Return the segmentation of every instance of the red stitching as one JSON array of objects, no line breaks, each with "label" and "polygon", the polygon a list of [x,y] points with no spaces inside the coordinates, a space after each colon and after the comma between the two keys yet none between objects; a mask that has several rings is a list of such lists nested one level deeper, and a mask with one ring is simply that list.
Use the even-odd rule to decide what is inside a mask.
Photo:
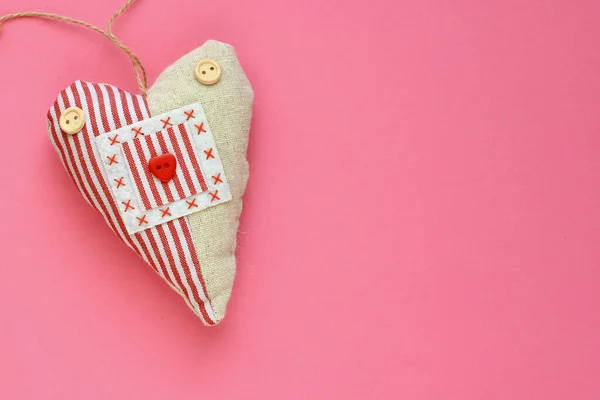
[{"label": "red stitching", "polygon": [[210,150],[204,150],[204,152],[206,155],[206,160],[211,159],[209,158],[214,158],[216,157],[212,154],[213,148],[208,149]]},{"label": "red stitching", "polygon": [[167,119],[166,120],[162,120],[162,119],[159,121],[163,122],[164,126],[163,124],[163,129],[169,127],[167,126],[171,126],[174,124],[170,123],[170,121],[171,117],[167,117]]},{"label": "red stitching", "polygon": [[118,134],[117,134],[112,138],[109,137],[110,142],[111,142],[110,144],[111,146],[118,143],[122,143],[118,140]]},{"label": "red stitching", "polygon": [[170,207],[168,207],[164,210],[159,209],[162,213],[161,219],[162,218],[163,218],[168,215],[168,216],[172,216],[172,214],[168,211],[170,211]]},{"label": "red stitching", "polygon": [[189,155],[193,170],[200,184],[201,191],[206,191],[208,188],[206,184],[205,178],[203,173],[199,164],[199,160],[194,155],[195,150],[194,149],[196,146],[192,144],[192,140],[189,136],[184,124],[178,125],[180,136],[177,140],[182,140],[183,144]]},{"label": "red stitching", "polygon": [[109,165],[116,164],[119,162],[116,159],[117,154],[115,154],[111,157],[107,156],[107,157],[109,161]]},{"label": "red stitching", "polygon": [[203,121],[202,123],[199,124],[201,125],[194,125],[198,130],[198,135],[199,135],[204,132],[206,132],[206,131],[203,126],[204,125]]},{"label": "red stitching", "polygon": [[131,202],[131,200],[126,201],[128,202],[123,202],[121,203],[125,205],[125,208],[124,212],[126,212],[130,209],[136,209],[130,204]]},{"label": "red stitching", "polygon": [[217,174],[216,176],[212,176],[212,177],[214,181],[213,185],[214,184],[215,185],[219,183],[222,183],[223,182],[221,178],[219,177],[221,177],[221,173]]},{"label": "red stitching", "polygon": [[213,202],[215,200],[220,200],[220,196],[219,198],[218,193],[220,191],[216,190],[215,190],[214,194],[213,192],[209,192],[209,193],[211,196],[211,202]]},{"label": "red stitching", "polygon": [[186,121],[187,121],[192,118],[195,118],[194,114],[195,110],[192,109],[192,110],[188,112],[184,111],[184,113],[187,117]]},{"label": "red stitching", "polygon": [[139,222],[138,226],[141,226],[143,224],[148,224],[148,222],[145,215],[144,215],[140,218],[141,217],[136,217],[136,220],[137,218]]},{"label": "red stitching", "polygon": [[198,207],[198,205],[196,203],[197,198],[193,198],[191,202],[186,200],[186,202],[188,205],[188,209],[191,209],[193,207]]},{"label": "red stitching", "polygon": [[142,128],[140,127],[138,128],[132,128],[132,132],[133,130],[135,133],[134,139],[138,137],[140,135],[144,136],[145,135],[142,131]]},{"label": "red stitching", "polygon": [[117,184],[117,189],[121,187],[122,186],[126,186],[124,182],[123,181],[124,177],[121,177],[121,178],[117,180],[118,179],[114,179],[114,180]]}]

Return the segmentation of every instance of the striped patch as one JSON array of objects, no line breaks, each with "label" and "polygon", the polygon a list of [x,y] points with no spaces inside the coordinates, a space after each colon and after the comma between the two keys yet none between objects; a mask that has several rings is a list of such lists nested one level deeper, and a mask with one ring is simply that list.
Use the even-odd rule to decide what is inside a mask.
[{"label": "striped patch", "polygon": [[[132,176],[137,197],[144,209],[148,210],[190,197],[208,189],[206,182],[200,167],[199,160],[196,150],[185,124],[179,124],[176,128],[170,127],[153,135],[148,135],[136,138],[122,144],[123,152],[128,166]],[[166,153],[174,154],[177,162],[174,177],[167,183],[162,182],[151,174],[148,165],[150,159]]]},{"label": "striped patch", "polygon": [[[125,179],[118,184],[108,177],[103,166],[104,161],[96,145],[95,137],[150,118],[149,110],[144,98],[126,93],[114,86],[77,81],[61,92],[48,113],[48,122],[50,139],[58,153],[65,168],[86,201],[99,212],[116,235],[137,253],[175,290],[184,298],[186,302],[205,324],[213,325],[217,322],[208,298],[201,268],[191,236],[191,231],[187,218],[179,218],[134,234],[128,234],[122,215],[121,205],[110,192],[115,188],[124,189]],[[89,116],[82,132],[74,135],[68,135],[62,132],[59,125],[59,118],[62,112],[72,106],[78,106]]]}]

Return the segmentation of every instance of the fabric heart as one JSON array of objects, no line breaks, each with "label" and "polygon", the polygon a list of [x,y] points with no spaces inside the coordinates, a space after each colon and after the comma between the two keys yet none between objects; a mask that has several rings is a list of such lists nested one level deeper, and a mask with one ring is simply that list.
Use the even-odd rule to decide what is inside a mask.
[{"label": "fabric heart", "polygon": [[149,162],[148,167],[151,173],[157,178],[161,181],[165,183],[169,182],[175,174],[176,169],[177,165],[175,156],[169,153],[158,156],[152,157]]},{"label": "fabric heart", "polygon": [[[62,91],[48,113],[48,132],[65,168],[86,201],[101,214],[114,233],[149,264],[207,325],[215,325],[224,318],[235,275],[235,254],[237,229],[248,172],[246,154],[252,109],[253,92],[232,47],[216,41],[209,41],[166,69],[149,90],[147,98],[127,93],[111,85],[77,81]],[[147,171],[148,161],[140,165],[140,157],[150,158],[170,153],[177,158],[176,170],[183,175],[176,183],[178,172],[166,186],[172,186],[172,190],[150,187],[148,179],[142,179],[143,169]],[[221,80],[212,86],[204,86],[194,78],[194,70],[198,61],[210,59],[218,63],[223,71]],[[59,120],[62,113],[70,107],[80,108],[87,120],[81,131],[70,135],[61,130]],[[127,147],[137,139],[145,138],[146,147],[132,150],[139,157],[126,160]],[[144,194],[152,197],[146,205],[140,196]],[[180,152],[170,148],[179,144]],[[137,175],[132,165],[140,166]],[[153,155],[163,147],[167,150]]]}]

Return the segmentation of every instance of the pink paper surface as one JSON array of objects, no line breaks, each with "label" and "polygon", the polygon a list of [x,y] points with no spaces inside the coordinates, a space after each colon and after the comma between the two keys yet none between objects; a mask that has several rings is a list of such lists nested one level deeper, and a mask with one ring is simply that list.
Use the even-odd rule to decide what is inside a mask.
[{"label": "pink paper surface", "polygon": [[[7,23],[0,33],[0,90],[2,154],[0,172],[0,399],[294,399],[597,400],[600,394],[600,3],[592,0],[492,0],[253,1],[141,0],[115,25],[115,33],[143,59],[151,81],[170,64],[211,37],[234,45],[256,92],[249,158],[251,173],[239,234],[238,273],[226,320],[218,328],[205,328],[170,288],[111,232],[79,195],[45,135],[46,112],[59,91],[76,79],[111,83],[132,92],[137,90],[128,59],[112,43],[93,32],[48,21],[22,20]],[[0,14],[25,10],[42,10],[65,14],[103,26],[123,1],[5,0],[0,5]]]}]

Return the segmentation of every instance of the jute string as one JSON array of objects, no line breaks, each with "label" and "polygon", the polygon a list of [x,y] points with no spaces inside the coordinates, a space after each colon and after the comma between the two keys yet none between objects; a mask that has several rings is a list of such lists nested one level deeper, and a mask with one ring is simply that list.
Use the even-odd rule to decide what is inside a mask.
[{"label": "jute string", "polygon": [[87,22],[56,14],[41,12],[23,12],[10,14],[0,17],[0,32],[6,21],[13,19],[26,18],[41,18],[52,19],[74,24],[88,28],[106,37],[128,55],[132,62],[133,66],[133,71],[138,85],[143,96],[146,97],[147,89],[147,76],[145,68],[137,56],[128,48],[119,41],[112,32],[112,26],[114,22],[135,0],[128,0],[124,6],[111,17],[106,31],[103,30]]}]

